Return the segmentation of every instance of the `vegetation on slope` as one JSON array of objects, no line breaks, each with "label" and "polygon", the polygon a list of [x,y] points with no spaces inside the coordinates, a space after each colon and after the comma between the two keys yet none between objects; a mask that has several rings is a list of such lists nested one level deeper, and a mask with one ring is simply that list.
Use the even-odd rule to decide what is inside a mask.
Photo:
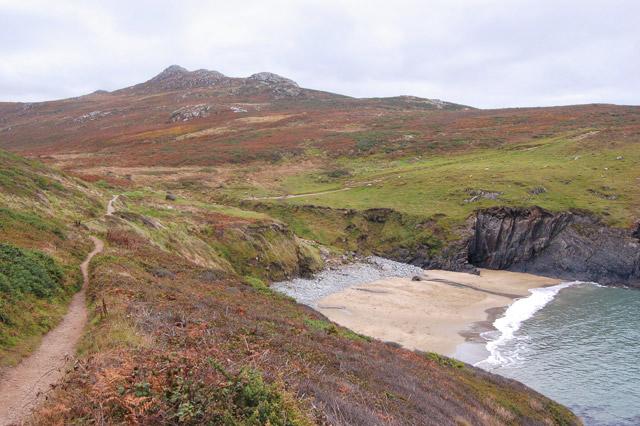
[{"label": "vegetation on slope", "polygon": [[[285,225],[263,214],[231,207],[182,200],[170,201],[165,200],[164,194],[147,190],[129,194],[121,197],[120,210],[116,216],[124,222],[120,224],[127,229],[134,229],[139,237],[147,238],[163,250],[178,253],[196,263],[223,274],[230,273],[264,279],[276,280],[317,271],[322,267],[322,260],[315,246],[299,238]],[[117,227],[109,232],[117,232]]]},{"label": "vegetation on slope", "polygon": [[[107,419],[112,423],[219,424],[280,424],[440,424],[579,424],[571,412],[520,384],[447,359],[409,351],[363,337],[332,324],[313,311],[267,289],[246,285],[240,276],[212,277],[208,269],[161,249],[129,229],[138,242],[133,248],[122,239],[110,240],[106,251],[96,259],[91,278],[91,322],[81,345],[82,362],[32,421],[92,423]],[[160,267],[172,273],[164,276],[152,273]]]},{"label": "vegetation on slope", "polygon": [[[65,300],[77,287],[75,282],[68,282],[60,265],[51,257],[39,251],[26,250],[4,243],[0,243],[0,358],[8,362],[15,361],[20,354],[20,345],[25,339],[42,335],[52,327],[63,311]],[[11,351],[18,346],[18,353],[12,355]]]},{"label": "vegetation on slope", "polygon": [[[345,158],[340,161],[338,169],[348,170],[347,176],[327,179],[327,172],[322,170],[306,171],[286,178],[271,189],[271,194],[305,194],[341,188],[353,188],[348,190],[283,200],[288,204],[325,206],[335,208],[352,208],[360,210],[383,207],[427,218],[436,218],[440,222],[461,223],[476,209],[499,205],[522,206],[537,205],[553,211],[579,209],[591,211],[613,225],[630,226],[637,217],[637,212],[640,207],[640,187],[636,184],[640,179],[640,152],[633,143],[611,142],[605,147],[587,144],[588,139],[579,139],[590,131],[586,129],[578,133],[516,145],[501,149],[486,149],[454,156],[433,155],[393,160],[383,157],[366,157],[356,160]],[[241,197],[248,189],[239,187],[236,193],[231,185],[225,191],[231,196]]]},{"label": "vegetation on slope", "polygon": [[69,226],[73,219],[97,214],[99,203],[93,198],[90,190],[81,183],[52,170],[42,164],[0,151],[0,368],[14,364],[36,347],[42,335],[54,327],[63,316],[71,296],[80,287],[81,279],[78,266],[90,247],[77,227]]},{"label": "vegetation on slope", "polygon": [[[0,249],[23,264],[19,272],[6,265],[0,277],[2,312],[0,328],[0,366],[10,364],[34,347],[40,335],[59,320],[69,295],[79,282],[78,264],[88,250],[86,232],[100,233],[110,246],[95,262],[91,289],[91,325],[83,341],[81,363],[33,422],[112,423],[330,424],[491,424],[575,424],[578,420],[564,408],[518,384],[437,355],[415,353],[357,335],[268,290],[268,281],[311,272],[322,266],[319,243],[339,251],[375,252],[403,259],[405,252],[424,252],[430,257],[447,248],[475,210],[493,206],[539,206],[555,211],[584,208],[614,226],[631,227],[640,207],[639,172],[640,108],[604,105],[482,111],[446,104],[445,109],[416,98],[354,99],[304,90],[303,96],[281,99],[268,90],[248,90],[237,81],[205,87],[175,82],[168,86],[135,88],[48,103],[2,105],[2,146],[63,166],[95,184],[86,184],[35,162],[0,152]],[[131,190],[119,201],[117,215],[101,221],[106,192],[115,184]],[[204,103],[209,114],[190,121],[171,121],[173,111]],[[178,193],[178,201],[166,202],[163,189]],[[26,270],[40,277],[38,284],[22,277]],[[293,194],[301,197],[256,200]],[[56,280],[58,267],[65,279]]]},{"label": "vegetation on slope", "polygon": [[[54,190],[39,189],[47,200],[2,193],[7,205],[0,249],[1,297],[21,309],[24,316],[10,319],[21,326],[12,330],[16,341],[3,343],[3,364],[14,354],[24,354],[45,330],[55,324],[64,310],[65,301],[79,283],[78,264],[90,248],[84,238],[88,230],[102,234],[108,249],[93,260],[91,271],[89,327],[81,343],[79,365],[49,398],[49,402],[36,413],[32,423],[87,423],[107,420],[112,423],[221,424],[385,424],[402,423],[465,424],[578,423],[570,412],[524,386],[446,359],[415,353],[360,336],[328,322],[317,313],[271,291],[263,282],[303,272],[302,264],[311,265],[319,255],[313,245],[297,238],[287,227],[263,214],[182,199],[172,202],[162,199],[157,192],[146,190],[128,194],[117,202],[118,213],[103,220],[80,220],[80,226],[68,224],[70,219],[97,216],[94,189],[43,167],[43,172],[65,183]],[[48,203],[64,209],[58,217]],[[29,321],[41,328],[25,326]]]}]

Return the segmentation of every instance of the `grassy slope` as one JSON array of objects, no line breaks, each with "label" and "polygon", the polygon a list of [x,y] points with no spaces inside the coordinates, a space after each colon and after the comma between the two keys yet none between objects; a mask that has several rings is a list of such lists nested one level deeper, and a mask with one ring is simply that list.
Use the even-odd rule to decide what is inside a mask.
[{"label": "grassy slope", "polygon": [[[626,227],[638,217],[638,107],[584,106],[543,109],[453,112],[425,112],[364,100],[339,101],[269,102],[268,98],[242,99],[201,90],[196,101],[229,104],[242,101],[262,103],[241,117],[226,110],[195,122],[168,124],[167,112],[194,101],[171,93],[139,98],[111,94],[44,104],[7,106],[4,145],[33,154],[73,154],[49,159],[73,168],[105,165],[184,165],[221,166],[190,180],[152,183],[203,199],[239,202],[244,196],[315,192],[353,186],[354,190],[275,202],[271,212],[290,223],[297,234],[333,244],[350,236],[340,247],[351,249],[369,235],[368,245],[406,243],[417,233],[426,245],[438,248],[444,232],[461,224],[474,209],[496,205],[539,205],[554,210],[577,208],[593,211],[612,224]],[[266,218],[223,206],[177,202],[180,208],[172,212],[160,208],[159,195],[130,194],[129,216],[112,221],[104,234],[111,245],[95,266],[91,333],[85,337],[86,370],[75,372],[44,415],[87,421],[107,416],[125,421],[194,421],[238,409],[237,391],[261,386],[239,374],[243,366],[261,371],[274,388],[259,391],[271,405],[297,418],[315,406],[313,422],[325,416],[332,422],[371,424],[427,417],[440,424],[453,420],[472,424],[541,422],[570,423],[575,420],[565,410],[525,389],[479,371],[434,357],[426,357],[365,340],[330,324],[291,301],[271,294],[261,283],[274,275],[264,267],[281,261],[276,273],[294,265],[291,234],[271,245],[283,233],[267,234],[256,224]],[[75,197],[72,209],[58,193],[68,186],[42,180],[40,166],[24,162],[18,167],[30,170],[25,189],[12,186],[16,173],[1,168],[2,200],[12,212],[3,238],[17,245],[47,250],[72,267],[79,257],[65,223],[93,212],[87,198]],[[302,204],[361,209],[388,207],[408,215],[382,226],[358,216],[346,219],[340,211],[323,212],[289,209]],[[500,199],[466,203],[470,189],[502,192]],[[71,118],[97,109],[114,111],[104,119],[79,123]],[[264,180],[251,161],[258,159],[273,162],[260,167],[288,171]],[[231,398],[233,403],[213,413],[202,411],[205,401]],[[165,228],[148,227],[142,217],[159,220]],[[229,162],[242,164],[223,177]],[[224,389],[223,395],[207,393],[203,388]],[[530,191],[541,186],[547,191],[536,196]],[[300,167],[299,162],[309,159],[314,167]],[[98,166],[87,173],[106,174]],[[209,176],[222,183],[208,186]],[[123,115],[122,106],[137,105]],[[211,270],[225,270],[226,275],[211,274]],[[351,176],[333,172],[346,169]],[[43,191],[48,201],[38,201]]]},{"label": "grassy slope", "polygon": [[[8,279],[7,285],[0,293],[0,307],[2,314],[0,321],[0,368],[17,363],[22,357],[36,347],[42,335],[54,326],[62,318],[71,295],[80,287],[81,279],[78,267],[90,246],[81,233],[69,225],[72,220],[94,216],[101,208],[86,188],[76,181],[37,163],[0,151],[0,243],[5,244],[6,251],[23,259],[20,266],[8,257],[4,268]],[[54,269],[61,268],[63,276],[47,279],[46,275],[38,275],[44,268],[48,268],[46,259],[52,259]],[[49,285],[48,291],[42,291],[44,285]],[[30,253],[39,253],[35,258]]]},{"label": "grassy slope", "polygon": [[[617,143],[613,140],[606,146],[586,143],[589,139],[580,139],[580,135],[588,134],[588,128],[577,133],[515,145],[500,149],[484,149],[465,154],[424,156],[393,160],[380,156],[367,156],[359,159],[343,158],[333,167],[350,171],[350,176],[328,179],[326,170],[315,170],[286,178],[279,185],[267,192],[271,195],[309,193],[352,187],[352,190],[284,200],[287,204],[302,205],[309,204],[329,207],[362,209],[384,207],[427,218],[436,218],[443,223],[460,223],[477,208],[499,205],[527,206],[538,205],[551,210],[585,209],[598,214],[608,223],[619,226],[630,226],[637,217],[637,212],[640,207],[640,169],[640,153],[634,143]],[[473,189],[502,193],[497,200],[481,199],[476,202],[467,202]],[[231,185],[226,191],[228,195],[240,197],[247,192],[246,186],[239,187],[237,194]],[[531,192],[541,186],[547,191],[537,195]],[[257,188],[256,193],[266,193],[263,189]]]},{"label": "grassy slope", "polygon": [[[67,423],[73,420],[88,423],[106,418],[113,422],[187,424],[231,424],[265,424],[268,417],[275,424],[310,424],[327,422],[331,424],[573,424],[578,421],[564,408],[516,383],[435,355],[415,353],[364,338],[327,322],[317,313],[263,287],[244,284],[241,277],[231,275],[212,279],[207,269],[156,247],[133,230],[120,229],[132,235],[131,239],[109,239],[106,251],[97,258],[92,272],[90,328],[82,343],[83,367],[72,373],[34,420]],[[158,277],[151,272],[160,268],[168,270],[176,277]]]},{"label": "grassy slope", "polygon": [[[90,323],[80,347],[80,368],[73,371],[35,416],[33,423],[122,422],[200,424],[207,421],[218,424],[310,424],[328,422],[335,424],[380,424],[430,421],[434,424],[572,424],[578,421],[564,408],[518,384],[435,355],[414,353],[369,339],[336,326],[290,299],[273,293],[262,282],[295,265],[286,260],[292,246],[298,262],[301,241],[262,214],[181,199],[169,208],[158,192],[145,190],[123,196],[117,216],[99,221],[104,207],[94,197],[100,193],[38,164],[3,154],[4,170],[10,170],[19,186],[3,184],[2,199],[7,206],[1,234],[3,242],[49,253],[63,267],[69,281],[59,299],[22,300],[26,320],[43,325],[21,340],[22,354],[36,338],[59,319],[69,295],[78,285],[77,265],[89,249],[85,239],[87,230],[101,234],[107,244],[106,251],[94,259],[89,293]],[[197,261],[187,249],[203,242],[214,260],[224,259],[231,268],[217,274],[213,264]],[[67,221],[81,218],[88,229],[78,230]],[[247,269],[248,257],[256,254],[256,263]],[[42,309],[50,322],[37,322]],[[3,363],[13,356],[3,351]]]},{"label": "grassy slope", "polygon": [[122,226],[135,229],[138,236],[150,239],[158,247],[165,251],[177,253],[197,264],[222,273],[237,274],[262,279],[281,279],[302,273],[308,273],[323,267],[317,248],[299,239],[285,226],[264,214],[221,205],[211,204],[180,198],[171,202],[165,200],[164,193],[151,190],[144,190],[122,194],[126,204],[122,206],[118,216],[125,221]]}]

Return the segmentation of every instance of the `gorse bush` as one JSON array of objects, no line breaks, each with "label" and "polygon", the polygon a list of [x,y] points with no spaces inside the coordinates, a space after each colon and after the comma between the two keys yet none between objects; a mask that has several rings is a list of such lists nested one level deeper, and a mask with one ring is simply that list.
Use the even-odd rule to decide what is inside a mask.
[{"label": "gorse bush", "polygon": [[40,252],[22,249],[8,244],[0,243],[0,293],[11,298],[20,298],[28,294],[32,294],[40,298],[48,298],[54,296],[60,291],[63,279],[63,272],[59,265],[49,256]]},{"label": "gorse bush", "polygon": [[355,341],[370,342],[371,338],[367,336],[363,336],[348,329],[339,327],[332,323],[327,321],[316,319],[309,319],[311,318],[303,320],[305,325],[312,330],[325,332],[330,335],[334,335],[346,338]]},{"label": "gorse bush", "polygon": [[243,369],[234,374],[227,371],[214,361],[209,359],[209,365],[226,379],[218,386],[207,385],[192,375],[185,376],[178,371],[171,375],[171,382],[165,391],[163,399],[171,409],[172,417],[181,424],[244,425],[254,425],[291,426],[309,424],[296,405],[278,385],[266,383],[259,372],[251,369]]},{"label": "gorse bush", "polygon": [[437,363],[442,366],[460,369],[464,369],[465,365],[464,363],[455,359],[451,358],[432,352],[428,352],[423,354],[426,358],[431,360]]}]

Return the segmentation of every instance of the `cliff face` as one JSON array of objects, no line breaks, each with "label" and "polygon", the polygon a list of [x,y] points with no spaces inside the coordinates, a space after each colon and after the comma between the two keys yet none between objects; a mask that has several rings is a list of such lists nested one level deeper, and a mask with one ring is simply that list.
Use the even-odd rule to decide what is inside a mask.
[{"label": "cliff face", "polygon": [[434,222],[411,216],[389,209],[371,209],[363,211],[312,206],[269,205],[262,203],[243,203],[244,207],[265,212],[304,231],[303,237],[327,245],[366,254],[370,253],[429,269],[441,269],[473,273],[477,273],[477,267],[525,272],[571,280],[592,281],[605,285],[626,285],[640,288],[640,226],[630,230],[608,227],[592,215],[578,212],[551,212],[538,207],[525,208],[498,207],[481,210],[468,219],[466,226],[454,239]]},{"label": "cliff face", "polygon": [[594,217],[584,214],[568,212],[552,213],[540,208],[521,209],[517,208],[500,207],[481,211],[477,213],[471,236],[468,241],[468,261],[475,266],[496,269],[506,269],[559,277],[574,280],[594,281],[602,284],[640,286],[640,241],[636,232],[607,227]]}]

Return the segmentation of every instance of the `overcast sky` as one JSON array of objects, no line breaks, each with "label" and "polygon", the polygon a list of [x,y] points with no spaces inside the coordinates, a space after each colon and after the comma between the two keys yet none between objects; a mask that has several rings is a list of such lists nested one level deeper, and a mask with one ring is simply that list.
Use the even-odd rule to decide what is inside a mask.
[{"label": "overcast sky", "polygon": [[408,94],[457,102],[480,107],[535,106],[599,102],[640,105],[640,0],[356,0],[163,1],[159,0],[59,1],[0,0],[0,101],[38,101],[76,96],[100,89],[113,90],[147,80],[172,63],[191,69],[212,68],[230,76],[245,76],[260,71],[272,71],[296,80],[301,86],[361,97]]}]

